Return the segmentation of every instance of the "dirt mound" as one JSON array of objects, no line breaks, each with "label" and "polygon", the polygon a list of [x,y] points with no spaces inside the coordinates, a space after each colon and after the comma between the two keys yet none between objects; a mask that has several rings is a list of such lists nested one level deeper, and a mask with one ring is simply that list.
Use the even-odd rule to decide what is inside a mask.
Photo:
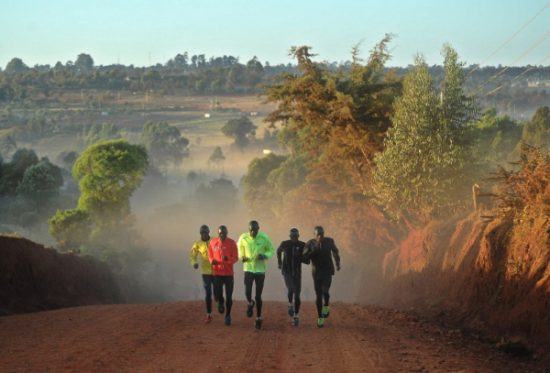
[{"label": "dirt mound", "polygon": [[421,313],[441,316],[445,320],[454,321],[463,326],[478,330],[495,339],[520,340],[538,347],[550,345],[550,231],[548,218],[543,216],[527,220],[498,219],[489,223],[485,222],[475,213],[463,219],[447,222],[435,222],[422,229],[412,230],[397,248],[387,254],[384,261],[384,270],[387,289],[384,303],[403,308],[413,307]]},{"label": "dirt mound", "polygon": [[74,306],[109,303],[115,303],[119,301],[119,294],[114,278],[106,265],[90,257],[83,257],[71,254],[60,254],[56,250],[42,246],[26,239],[0,235],[0,315],[4,314],[28,312]]}]

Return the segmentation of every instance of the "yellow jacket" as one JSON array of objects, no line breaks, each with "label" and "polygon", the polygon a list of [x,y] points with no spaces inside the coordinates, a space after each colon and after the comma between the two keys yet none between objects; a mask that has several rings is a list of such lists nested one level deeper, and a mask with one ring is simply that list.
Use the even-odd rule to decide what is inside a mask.
[{"label": "yellow jacket", "polygon": [[[195,263],[199,263],[201,269],[202,274],[211,275],[212,273],[212,267],[209,261],[208,254],[208,246],[210,241],[197,240],[193,245],[190,250],[189,256],[189,260],[192,267]],[[200,262],[199,262],[198,257],[200,257]]]}]

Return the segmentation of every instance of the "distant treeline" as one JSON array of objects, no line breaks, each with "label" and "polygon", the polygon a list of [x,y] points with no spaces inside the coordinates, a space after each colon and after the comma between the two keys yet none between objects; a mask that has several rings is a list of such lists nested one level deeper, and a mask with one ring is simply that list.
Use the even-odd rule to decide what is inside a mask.
[{"label": "distant treeline", "polygon": [[[285,64],[272,65],[267,62],[262,63],[255,57],[245,63],[241,63],[237,57],[231,56],[212,57],[208,58],[203,54],[190,56],[186,52],[178,55],[164,63],[146,67],[127,66],[119,64],[103,66],[96,66],[92,57],[84,53],[77,56],[76,61],[58,62],[54,65],[36,65],[30,68],[19,58],[13,58],[0,73],[0,102],[15,102],[29,99],[48,98],[56,91],[89,89],[140,92],[153,90],[165,94],[179,93],[190,94],[247,94],[263,92],[265,86],[276,83],[282,73],[299,74],[295,64]],[[510,90],[520,92],[524,98],[527,87],[536,95],[544,94],[544,98],[536,98],[537,101],[548,98],[547,92],[550,88],[550,67],[525,66],[521,67],[481,67],[471,65],[465,68],[469,76],[466,83],[468,89],[482,96],[491,90],[502,86],[495,95],[510,95]],[[330,71],[348,71],[352,63],[320,62]],[[436,83],[443,75],[443,66],[435,65],[428,68]],[[393,70],[397,76],[404,76],[412,67],[389,67],[385,70]]]}]

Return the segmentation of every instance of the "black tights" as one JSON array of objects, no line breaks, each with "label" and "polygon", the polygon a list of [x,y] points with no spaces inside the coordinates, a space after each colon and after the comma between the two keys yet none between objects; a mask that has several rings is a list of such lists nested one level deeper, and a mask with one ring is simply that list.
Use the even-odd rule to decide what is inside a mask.
[{"label": "black tights", "polygon": [[233,276],[214,276],[214,287],[215,297],[219,303],[224,304],[223,289],[224,284],[225,286],[225,290],[226,296],[225,300],[226,316],[230,316],[231,312],[232,304],[232,296],[234,285],[234,280]]},{"label": "black tights", "polygon": [[322,310],[323,304],[325,307],[329,305],[330,296],[329,292],[332,280],[332,276],[314,276],[313,278],[315,291],[316,295],[316,305],[319,319],[322,317]]},{"label": "black tights", "polygon": [[285,278],[285,284],[288,290],[288,300],[290,304],[294,302],[294,309],[295,315],[299,313],[301,302],[300,296],[301,290],[301,277],[293,277],[289,275],[285,275],[284,280]]},{"label": "black tights", "polygon": [[262,307],[262,295],[264,284],[265,274],[263,273],[244,272],[245,295],[249,305],[252,301],[252,287],[254,282],[256,283],[255,296],[255,300],[257,313],[257,317],[261,317]]}]

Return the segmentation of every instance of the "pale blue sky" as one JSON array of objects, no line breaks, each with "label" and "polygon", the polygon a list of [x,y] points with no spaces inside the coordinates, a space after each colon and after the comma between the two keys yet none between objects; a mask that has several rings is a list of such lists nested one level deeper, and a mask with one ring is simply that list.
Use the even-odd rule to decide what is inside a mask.
[{"label": "pale blue sky", "polygon": [[[152,63],[164,62],[179,52],[188,51],[192,54],[204,53],[208,56],[215,55],[232,54],[245,61],[256,54],[262,62],[267,60],[273,63],[290,62],[287,53],[290,46],[307,44],[312,46],[321,59],[340,61],[348,59],[351,46],[363,39],[364,55],[387,31],[397,35],[392,45],[394,56],[390,65],[408,65],[417,52],[423,53],[430,64],[441,62],[439,53],[443,43],[450,42],[468,64],[483,62],[490,53],[546,5],[549,0],[466,0],[460,1],[428,0],[292,0],[7,0],[0,0],[0,66],[4,66],[14,56],[20,57],[29,65],[74,60],[77,54],[83,52],[90,53],[98,64],[122,63],[140,65],[149,64],[149,54]],[[488,60],[487,64],[511,64],[526,50],[546,35],[544,42],[515,64],[539,63],[550,54],[550,6],[544,12],[500,52]]]}]

